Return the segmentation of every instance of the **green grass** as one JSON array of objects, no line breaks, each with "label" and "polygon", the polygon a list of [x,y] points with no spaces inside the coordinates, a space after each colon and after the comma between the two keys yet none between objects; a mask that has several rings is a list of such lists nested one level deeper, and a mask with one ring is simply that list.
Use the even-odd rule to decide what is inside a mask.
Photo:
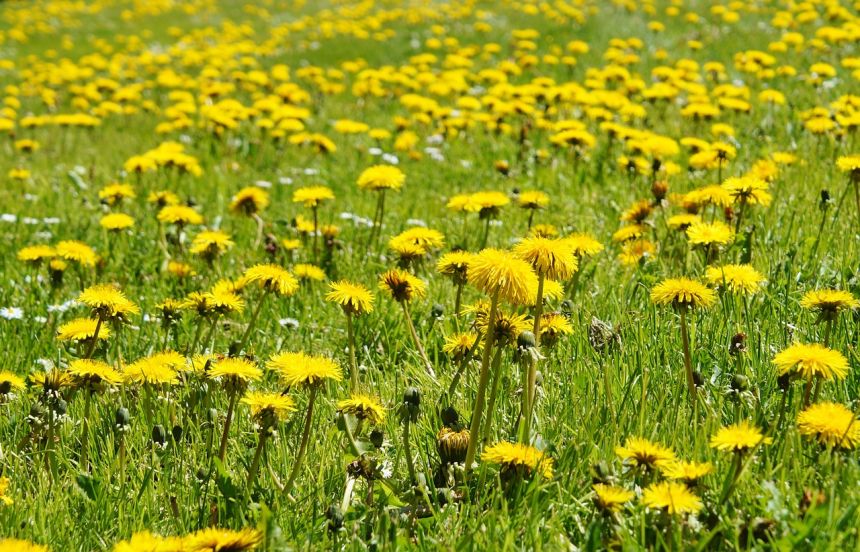
[{"label": "green grass", "polygon": [[[738,24],[719,23],[706,2],[686,3],[706,19],[695,26],[664,15],[665,1],[653,17],[600,1],[583,24],[523,13],[512,3],[479,2],[455,19],[452,4],[421,4],[411,22],[402,11],[379,26],[397,33],[384,43],[345,35],[315,36],[320,21],[346,20],[365,25],[367,14],[396,9],[396,2],[381,2],[359,17],[340,11],[346,3],[265,2],[271,17],[252,16],[238,2],[210,2],[191,15],[177,8],[124,21],[118,15],[133,2],[110,2],[98,14],[74,15],[64,28],[75,44],[59,54],[76,61],[93,52],[92,38],[102,38],[124,53],[130,33],[170,55],[166,65],[192,76],[250,55],[263,72],[282,62],[312,98],[307,128],[333,138],[339,150],[328,156],[271,141],[248,121],[219,138],[199,127],[158,136],[159,113],[108,115],[97,129],[20,128],[1,145],[0,176],[19,166],[33,173],[25,182],[6,179],[0,191],[0,212],[17,215],[17,223],[0,222],[0,305],[23,308],[21,320],[0,320],[2,368],[24,377],[44,369],[40,362],[63,366],[81,353],[53,338],[58,324],[89,313],[82,305],[51,313],[47,307],[75,299],[85,285],[115,281],[144,312],[114,334],[95,356],[118,366],[164,349],[165,337],[154,305],[209,288],[221,278],[237,278],[253,264],[310,262],[308,247],[290,261],[253,248],[256,224],[227,210],[233,193],[261,179],[272,183],[266,230],[279,238],[292,237],[291,219],[311,213],[290,201],[293,188],[325,183],[337,198],[320,209],[321,222],[342,227],[326,275],[362,283],[376,294],[376,309],[355,323],[361,378],[386,407],[383,446],[368,453],[384,470],[371,489],[360,479],[339,531],[329,531],[328,509],[341,503],[352,455],[335,419],[335,402],[348,396],[348,382],[328,384],[318,400],[307,459],[290,497],[279,493],[265,468],[251,490],[244,483],[258,437],[246,406],[236,410],[225,466],[214,467],[208,441],[217,446],[227,405],[225,390],[212,381],[193,381],[159,393],[151,413],[142,391],[127,385],[95,397],[90,419],[90,472],[78,466],[84,392],[67,390],[68,409],[57,427],[57,474],[46,469],[39,388],[19,392],[0,405],[0,466],[15,504],[0,508],[0,535],[28,539],[58,550],[105,550],[139,530],[179,536],[210,525],[263,528],[268,549],[564,549],[639,548],[844,550],[858,547],[859,470],[856,453],[827,451],[799,435],[794,422],[801,407],[802,383],[782,393],[771,358],[794,341],[820,342],[824,327],[798,305],[804,292],[825,287],[859,291],[857,216],[848,177],[836,169],[835,159],[857,151],[856,135],[815,137],[805,130],[799,113],[852,92],[856,80],[839,61],[855,54],[852,43],[776,56],[804,76],[813,62],[839,66],[839,83],[819,89],[795,76],[763,81],[734,67],[733,56],[742,49],[763,49],[783,33],[770,24],[776,5],[761,3],[761,13],[744,12]],[[370,137],[337,135],[330,123],[344,117],[394,131],[393,116],[410,116],[395,96],[357,99],[350,91],[358,75],[346,74],[343,92],[325,96],[295,72],[307,64],[331,69],[361,57],[371,67],[406,65],[412,55],[432,50],[441,61],[430,69],[439,76],[446,51],[425,48],[433,25],[441,25],[464,46],[498,42],[501,53],[475,59],[472,74],[513,56],[512,29],[536,28],[538,57],[579,38],[591,46],[573,69],[542,63],[510,79],[519,86],[539,76],[584,85],[587,68],[602,67],[610,38],[640,37],[645,43],[630,71],[650,83],[651,69],[684,58],[725,63],[729,80],[740,79],[752,89],[752,113],[734,114],[725,109],[718,121],[733,124],[738,153],[723,175],[739,175],[774,151],[793,151],[799,162],[782,168],[771,186],[773,203],[749,208],[742,228],[753,231],[752,250],[745,251],[742,236],[719,255],[720,262],[738,262],[745,253],[768,282],[742,309],[726,294],[710,309],[690,315],[693,367],[705,378],[695,413],[687,394],[677,314],[651,305],[649,290],[664,278],[705,275],[702,254],[694,250],[685,264],[681,233],[667,233],[659,208],[651,217],[659,253],[643,264],[626,268],[617,258],[620,248],[610,240],[622,212],[637,199],[651,198],[649,177],[625,175],[614,160],[625,151],[578,110],[566,106],[547,119],[582,119],[599,141],[585,162],[550,147],[548,130],[532,130],[526,160],[519,162],[517,137],[496,134],[478,124],[435,145],[445,160],[398,154],[407,181],[402,192],[388,195],[380,246],[365,247],[367,230],[339,217],[343,211],[370,218],[377,198],[354,185],[362,170],[380,161]],[[534,222],[593,234],[607,249],[586,261],[567,305],[574,333],[542,353],[534,443],[555,460],[553,479],[503,483],[498,468],[481,462],[464,485],[444,491],[433,486],[440,398],[456,368],[441,350],[445,338],[473,321],[453,317],[454,287],[434,271],[435,255],[414,270],[427,283],[428,295],[410,304],[415,324],[439,379],[426,376],[397,304],[377,288],[377,276],[396,263],[383,244],[419,219],[446,235],[446,250],[458,244],[475,250],[483,222],[446,211],[446,200],[455,193],[516,188],[545,190],[552,202]],[[629,490],[647,486],[649,478],[626,473],[613,450],[629,436],[642,436],[673,448],[681,459],[714,462],[715,470],[696,491],[706,506],[697,516],[672,520],[634,500],[614,518],[603,516],[593,503],[596,470]],[[348,367],[346,320],[338,307],[324,301],[326,283],[310,282],[291,298],[268,297],[246,353],[261,365],[279,350],[330,355]],[[198,274],[182,281],[164,272],[155,207],[145,202],[149,191],[169,188],[198,206],[208,225],[219,225],[237,244],[212,267],[172,246],[171,255],[192,265]],[[718,501],[732,458],[709,447],[709,438],[722,426],[749,419],[773,435],[773,445],[760,447],[728,501]],[[61,287],[50,287],[45,269],[29,267],[14,258],[20,247],[77,239],[93,246],[106,261],[96,269],[67,271]],[[197,178],[168,171],[125,177],[124,161],[182,135],[205,172]],[[820,398],[858,409],[858,317],[847,311],[835,323],[830,342],[852,365],[845,381],[823,384]],[[509,348],[504,352],[493,439],[515,441],[523,369]],[[410,385],[421,390],[420,414],[410,430],[416,468],[426,480],[433,516],[412,516],[426,501],[409,485],[398,410]],[[292,390],[298,409],[279,426],[265,460],[282,481],[293,468],[308,392]],[[7,38],[13,23],[3,17],[3,55],[17,66],[0,74],[0,83],[20,85],[33,65],[26,58],[58,47],[56,34],[35,33],[22,45]],[[111,237],[97,223],[108,208],[99,202],[98,189],[117,179],[134,184],[138,197],[114,208],[137,219],[133,232]],[[681,118],[679,105],[646,105],[648,117],[631,125],[669,136],[710,138],[709,125]],[[527,233],[527,213],[510,204],[489,234],[489,246],[506,248]],[[212,350],[223,354],[243,333],[257,296],[249,289],[246,310],[219,323]],[[671,193],[716,183],[716,171],[688,172],[684,152],[676,159],[683,171],[669,179]],[[463,425],[470,419],[480,366],[473,361],[453,402]],[[200,62],[183,66],[170,27],[213,31],[185,48],[205,53]],[[125,473],[119,468],[115,412],[121,405],[131,411]],[[192,342],[198,320],[187,312],[166,343],[181,352]],[[613,325],[619,346],[598,351],[588,338],[595,319]],[[53,112],[23,86],[18,116]],[[788,104],[770,111],[754,97],[768,86],[786,93]],[[741,367],[728,351],[732,336],[742,330],[749,336]],[[143,95],[162,111],[171,104],[168,90],[150,84]],[[729,386],[738,370],[750,378],[750,388],[740,406]],[[272,26],[304,17],[308,24],[270,43]],[[57,82],[58,113],[73,113],[69,83]],[[113,78],[124,85],[153,79],[150,66]],[[421,152],[443,123],[415,126]],[[246,22],[251,32],[242,45],[220,25]],[[13,2],[0,5],[0,13],[41,8],[53,2]],[[42,148],[29,156],[15,151],[13,141],[34,138]],[[153,448],[151,419],[167,432],[167,446]],[[474,31],[479,10],[491,12],[489,33]],[[797,27],[808,39],[828,21],[822,19]],[[835,200],[822,218],[818,197],[825,188]],[[254,388],[279,389],[276,377],[269,371]],[[238,89],[231,97],[250,107],[255,92]],[[492,165],[503,158],[512,164],[511,174],[503,177]],[[770,530],[749,540],[747,528],[768,523]],[[667,23],[664,34],[647,30],[652,18]],[[552,159],[538,164],[531,154],[547,147]],[[483,298],[476,289],[466,286],[464,304]],[[464,92],[434,99],[451,107]],[[686,47],[689,38],[705,42],[701,51]],[[436,303],[446,310],[440,320],[430,318]],[[669,50],[666,62],[654,58],[658,48]],[[296,329],[278,323],[285,317],[299,321]],[[421,86],[401,93],[431,94]],[[821,504],[804,500],[821,492]],[[778,426],[784,396],[787,413]]]}]

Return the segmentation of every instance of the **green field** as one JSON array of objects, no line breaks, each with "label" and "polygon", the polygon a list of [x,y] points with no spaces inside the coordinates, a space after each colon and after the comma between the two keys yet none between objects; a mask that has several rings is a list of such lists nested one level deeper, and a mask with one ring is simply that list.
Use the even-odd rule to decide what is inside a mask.
[{"label": "green field", "polygon": [[0,351],[0,550],[222,551],[315,549],[572,550],[625,549],[854,550],[859,546],[860,469],[856,449],[860,444],[860,140],[860,4],[848,0],[712,2],[693,0],[415,1],[21,0],[0,3]]}]

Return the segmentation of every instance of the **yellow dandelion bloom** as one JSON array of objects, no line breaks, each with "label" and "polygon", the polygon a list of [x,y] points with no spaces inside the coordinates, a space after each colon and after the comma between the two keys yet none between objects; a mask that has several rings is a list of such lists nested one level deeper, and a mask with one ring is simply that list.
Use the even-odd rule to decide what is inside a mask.
[{"label": "yellow dandelion bloom", "polygon": [[372,293],[364,286],[343,280],[329,284],[331,291],[325,296],[326,300],[340,305],[347,314],[354,314],[359,315],[372,312],[374,299]]},{"label": "yellow dandelion bloom", "polygon": [[342,400],[337,403],[337,409],[344,414],[348,414],[362,420],[366,420],[372,425],[379,425],[384,421],[385,415],[384,407],[373,397],[362,394],[354,394],[348,399]]},{"label": "yellow dandelion bloom", "polygon": [[725,288],[732,292],[750,295],[755,293],[761,289],[761,285],[765,279],[763,275],[750,265],[742,264],[731,264],[718,267],[707,267],[705,276],[706,280],[712,285]]},{"label": "yellow dandelion bloom", "polygon": [[571,277],[578,267],[577,259],[574,255],[573,244],[567,239],[551,239],[536,237],[531,237],[523,240],[515,246],[513,252],[516,256],[530,264],[536,273],[552,280],[564,280]]},{"label": "yellow dandelion bloom", "polygon": [[486,448],[481,456],[482,461],[501,466],[503,470],[508,470],[527,475],[537,473],[548,480],[553,474],[553,460],[534,447],[517,443],[500,442]]},{"label": "yellow dandelion bloom", "polygon": [[745,452],[756,447],[760,444],[770,444],[773,440],[769,437],[765,437],[761,430],[749,422],[745,420],[738,423],[724,427],[718,430],[716,434],[711,437],[710,444],[711,447],[721,451],[732,452]]},{"label": "yellow dandelion bloom", "polygon": [[685,484],[673,482],[662,482],[652,484],[643,490],[642,503],[649,508],[664,510],[672,515],[696,513],[704,507],[700,498],[693,493]]},{"label": "yellow dandelion bloom", "polygon": [[838,448],[844,450],[854,450],[860,443],[860,421],[853,412],[842,404],[827,402],[822,402],[810,406],[798,414],[797,423],[799,432],[805,436],[817,440],[822,446]]},{"label": "yellow dandelion bloom", "polygon": [[[82,341],[92,338],[99,320],[87,318],[77,318],[63,324],[57,329],[57,339],[61,341]],[[110,328],[104,324],[99,328],[98,339],[103,340],[108,339],[111,333]]]},{"label": "yellow dandelion bloom", "polygon": [[818,344],[809,344],[795,343],[774,356],[773,363],[778,367],[780,375],[789,374],[808,379],[819,377],[827,380],[836,379],[843,379],[847,376],[849,367],[848,361],[841,353]]},{"label": "yellow dandelion bloom", "polygon": [[399,168],[388,165],[375,165],[363,171],[358,178],[357,184],[360,189],[376,191],[383,190],[397,190],[401,189],[405,181],[405,175]]},{"label": "yellow dandelion bloom", "polygon": [[716,300],[716,296],[713,291],[697,281],[686,278],[676,278],[662,281],[652,288],[651,295],[652,302],[659,305],[670,305],[676,308],[685,307],[693,308],[700,307],[710,307]]},{"label": "yellow dandelion bloom", "polygon": [[508,252],[496,249],[485,249],[475,255],[471,261],[468,269],[467,276],[469,283],[488,295],[513,304],[526,305],[533,301],[538,283],[537,277],[532,268],[528,263]]}]

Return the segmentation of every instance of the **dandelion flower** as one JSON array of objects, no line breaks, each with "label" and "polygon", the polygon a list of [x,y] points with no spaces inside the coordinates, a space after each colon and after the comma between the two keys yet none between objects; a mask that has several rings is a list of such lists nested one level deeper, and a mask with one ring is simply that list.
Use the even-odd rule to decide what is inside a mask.
[{"label": "dandelion flower", "polygon": [[672,515],[697,513],[703,508],[703,504],[700,498],[693,493],[686,485],[674,482],[662,482],[660,483],[654,483],[644,489],[642,496],[642,503],[649,508],[664,510]]},{"label": "dandelion flower", "polygon": [[759,428],[746,421],[741,422],[721,428],[710,440],[710,446],[721,451],[742,453],[755,448],[760,444],[770,444],[773,440],[769,437],[765,437]]},{"label": "dandelion flower", "polygon": [[382,274],[379,279],[379,286],[388,293],[397,302],[403,302],[410,301],[414,298],[424,296],[426,292],[426,286],[424,282],[411,274],[402,270],[396,269],[392,269]]},{"label": "dandelion flower", "polygon": [[302,203],[307,208],[317,208],[323,201],[335,199],[333,191],[329,188],[325,186],[311,186],[296,189],[293,193],[292,200],[295,203]]},{"label": "dandelion flower", "polygon": [[847,376],[849,367],[848,361],[841,353],[818,344],[809,344],[795,343],[774,356],[773,363],[778,367],[780,375],[788,374],[801,377],[809,380],[818,377],[828,380],[835,379],[843,379]]},{"label": "dandelion flower", "polygon": [[344,414],[349,414],[360,420],[366,420],[372,425],[379,425],[384,421],[385,415],[385,410],[376,398],[362,394],[354,394],[348,399],[342,400],[337,403],[337,409]]},{"label": "dandelion flower", "polygon": [[257,529],[248,528],[237,531],[233,530],[210,527],[195,532],[185,538],[183,548],[184,552],[242,552],[256,549],[262,542],[263,536]]},{"label": "dandelion flower", "polygon": [[603,484],[596,484],[592,487],[595,494],[595,502],[600,509],[606,512],[619,512],[623,505],[627,503],[635,497],[635,492],[619,487]]},{"label": "dandelion flower", "polygon": [[405,181],[405,176],[403,172],[396,167],[388,165],[376,165],[364,170],[358,178],[357,184],[360,189],[364,189],[376,191],[383,190],[399,190],[403,185]]},{"label": "dandelion flower", "polygon": [[709,307],[717,300],[714,292],[697,281],[686,278],[665,279],[651,289],[651,300],[656,304],[670,306],[677,308]]},{"label": "dandelion flower", "polygon": [[265,290],[274,292],[282,296],[290,296],[298,290],[298,282],[294,276],[285,269],[276,265],[270,264],[254,265],[247,269],[241,279],[242,285],[250,283],[259,283]]},{"label": "dandelion flower", "polygon": [[[99,321],[97,319],[83,318],[77,318],[63,324],[57,329],[57,339],[61,341],[82,341],[92,339]],[[99,329],[98,339],[105,340],[109,338],[110,334],[110,329],[106,326]]]},{"label": "dandelion flower", "polygon": [[497,297],[502,300],[514,304],[528,304],[535,295],[538,283],[536,274],[528,263],[508,252],[495,249],[485,249],[475,255],[470,264],[467,276],[470,283],[491,297]]},{"label": "dandelion flower", "polygon": [[829,402],[822,402],[810,406],[798,414],[797,423],[801,435],[817,440],[822,446],[837,448],[843,450],[854,450],[860,442],[860,422],[852,411],[841,404]]},{"label": "dandelion flower", "polygon": [[732,241],[734,234],[731,228],[727,225],[719,221],[713,222],[700,222],[694,223],[687,227],[685,232],[690,244],[707,246],[716,245],[725,245]]},{"label": "dandelion flower", "polygon": [[372,294],[366,287],[343,280],[338,282],[330,283],[329,286],[331,290],[326,296],[326,300],[340,305],[346,313],[358,315],[368,313],[373,311],[373,303],[374,299]]},{"label": "dandelion flower", "polygon": [[616,447],[615,452],[619,458],[638,467],[644,467],[649,469],[658,468],[673,462],[676,460],[675,453],[670,449],[659,444],[654,443],[644,438],[636,437],[630,437],[625,442],[623,446]]},{"label": "dandelion flower", "polygon": [[531,446],[517,443],[501,442],[486,448],[480,458],[485,462],[500,465],[503,472],[511,472],[523,475],[530,475],[535,472],[547,479],[551,478],[553,474],[553,461],[543,453]]},{"label": "dandelion flower", "polygon": [[707,267],[705,277],[711,285],[718,286],[725,286],[725,288],[733,292],[748,295],[754,294],[761,289],[761,283],[765,280],[764,276],[750,265],[744,264],[732,264],[719,267]]},{"label": "dandelion flower", "polygon": [[801,307],[811,310],[817,311],[822,320],[833,320],[840,310],[848,310],[860,308],[860,302],[850,292],[842,290],[823,289],[809,291],[803,297],[800,303]]},{"label": "dandelion flower", "polygon": [[68,370],[68,374],[73,377],[75,384],[80,387],[87,387],[91,388],[99,385],[103,383],[109,385],[117,385],[123,382],[122,375],[113,368],[104,362],[90,359],[75,359],[69,365]]},{"label": "dandelion flower", "polygon": [[286,386],[314,386],[329,380],[340,381],[342,377],[341,369],[335,361],[326,357],[299,353],[282,353],[274,356],[267,365],[277,371]]}]

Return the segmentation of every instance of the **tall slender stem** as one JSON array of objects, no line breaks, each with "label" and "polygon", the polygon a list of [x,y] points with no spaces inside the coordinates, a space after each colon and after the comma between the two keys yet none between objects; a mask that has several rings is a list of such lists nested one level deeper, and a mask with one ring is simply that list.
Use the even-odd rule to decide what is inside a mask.
[{"label": "tall slender stem", "polygon": [[351,391],[356,392],[359,384],[358,375],[358,369],[355,350],[355,337],[354,332],[353,317],[352,313],[348,312],[346,313],[347,321],[348,347],[350,366],[350,375]]},{"label": "tall slender stem", "polygon": [[238,394],[234,389],[230,393],[230,397],[224,426],[219,451],[219,459],[223,462],[225,458],[228,440],[229,432],[235,407],[236,401]]},{"label": "tall slender stem", "polygon": [[256,448],[252,462],[249,468],[247,484],[248,491],[252,489],[256,479],[260,462],[265,446],[267,438],[267,435],[265,431],[261,431],[259,437],[258,444]]},{"label": "tall slender stem", "polygon": [[81,451],[79,467],[81,471],[88,471],[88,449],[89,419],[93,392],[88,390],[85,401],[82,425]]},{"label": "tall slender stem", "polygon": [[543,294],[545,278],[545,274],[541,273],[538,276],[538,284],[536,301],[534,311],[533,332],[535,339],[535,343],[539,348],[540,342],[540,330],[543,307]]},{"label": "tall slender stem", "polygon": [[415,484],[417,480],[409,437],[411,420],[407,416],[404,422],[403,439],[404,452],[410,479],[410,483]]},{"label": "tall slender stem", "polygon": [[429,375],[435,379],[435,373],[417,333],[411,318],[411,315],[409,310],[407,301],[401,301],[400,303],[406,319],[407,325],[414,343]]},{"label": "tall slender stem", "polygon": [[313,248],[313,256],[316,263],[319,259],[319,234],[320,236],[318,221],[318,206],[312,207],[314,229]]},{"label": "tall slender stem", "polygon": [[685,308],[684,306],[680,312],[681,324],[681,331],[685,370],[688,389],[692,401],[695,403],[697,398],[694,377],[693,378],[692,364],[686,316]]},{"label": "tall slender stem", "polygon": [[239,349],[241,351],[245,346],[254,328],[266,299],[270,291],[267,286],[264,290],[253,312],[250,320],[248,326],[242,336]]},{"label": "tall slender stem", "polygon": [[488,327],[486,333],[478,388],[470,426],[470,437],[465,460],[465,471],[470,472],[475,458],[484,404],[486,389],[489,378],[490,361],[495,338],[496,318],[499,296],[498,288],[492,295],[490,308],[488,316]]},{"label": "tall slender stem", "polygon": [[501,364],[502,348],[497,346],[492,363],[492,381],[484,426],[483,439],[484,444],[489,443],[492,429],[492,424],[494,417],[495,405],[501,378]]},{"label": "tall slender stem", "polygon": [[284,493],[289,493],[292,488],[300,470],[306,452],[312,420],[314,404],[317,392],[317,387],[313,385],[310,389],[310,394],[303,431],[298,452],[295,459],[295,463],[283,490]]},{"label": "tall slender stem", "polygon": [[86,359],[92,358],[95,348],[97,344],[100,331],[103,321],[102,315],[99,315],[90,343],[85,356]]}]

